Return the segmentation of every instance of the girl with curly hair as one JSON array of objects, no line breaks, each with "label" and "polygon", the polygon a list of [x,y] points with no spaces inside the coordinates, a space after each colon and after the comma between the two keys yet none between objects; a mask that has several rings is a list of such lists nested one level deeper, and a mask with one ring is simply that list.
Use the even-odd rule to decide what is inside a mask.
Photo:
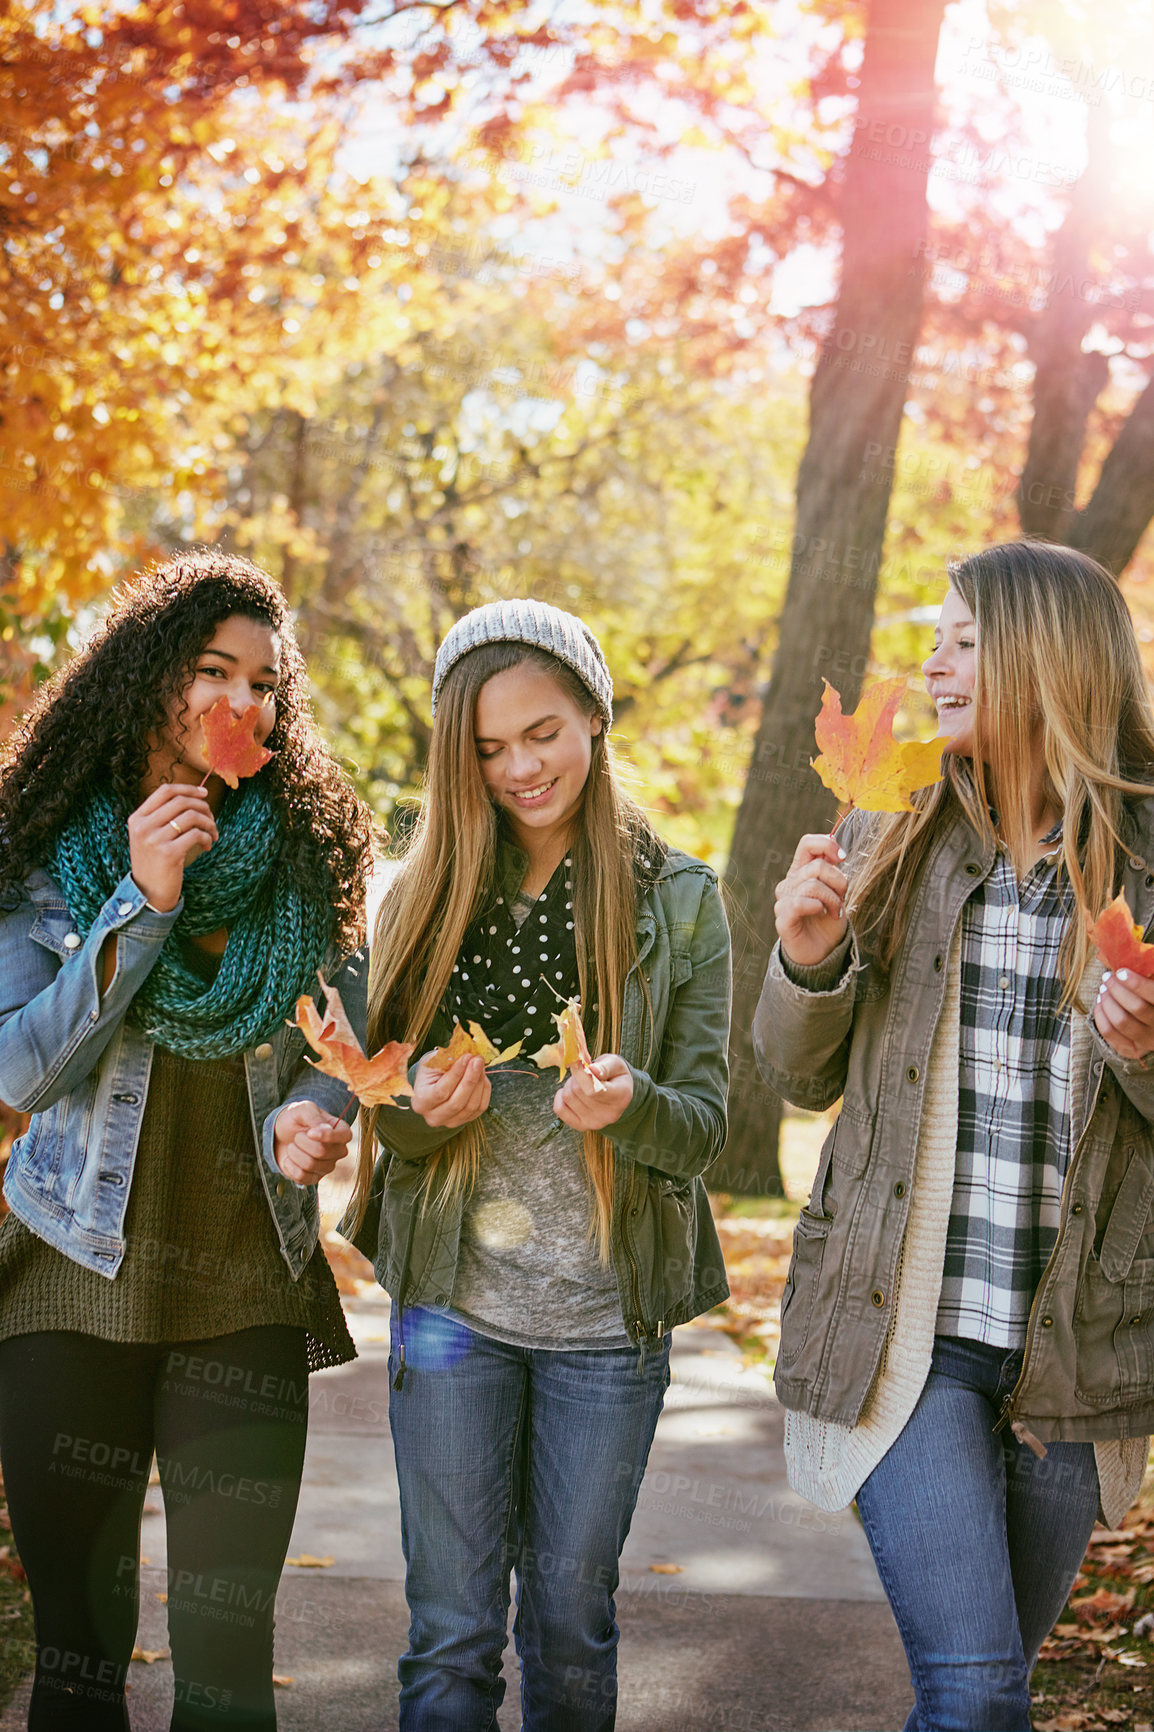
[{"label": "girl with curly hair", "polygon": [[[123,1692],[137,1624],[139,1525],[154,1450],[168,1529],[168,1615],[175,1679],[174,1732],[223,1727],[268,1732],[276,1725],[271,1676],[273,1605],[298,1497],[305,1440],[308,1372],[354,1358],[332,1275],[318,1247],[317,1183],[346,1150],[353,1104],[341,1087],[302,1062],[303,1039],[285,1023],[321,968],[354,1006],[364,998],[363,913],[372,839],[369,816],[321,742],[307,710],[304,669],[283,595],[253,564],[216,550],[185,552],[138,580],[87,647],[46,688],[6,751],[0,779],[0,1096],[33,1117],[7,1164],[4,1189],[11,1211],[0,1225],[0,1450],[12,1524],[33,1597],[38,1655],[28,1725],[37,1732],[123,1732],[129,1724]],[[255,738],[274,755],[234,791],[209,770],[200,720],[223,695],[237,718],[256,705]]]},{"label": "girl with curly hair", "polygon": [[[400,1663],[402,1732],[480,1732],[497,1724],[511,1572],[518,1576],[517,1644],[525,1732],[610,1732],[616,1718],[617,1568],[668,1382],[671,1329],[726,1297],[724,1267],[701,1175],[725,1142],[730,981],[730,934],[712,870],[665,844],[620,786],[609,742],[613,683],[596,637],[578,618],[536,601],[504,600],[473,610],[451,628],[436,657],[427,795],[406,863],[384,899],[375,930],[367,1037],[373,1049],[391,1037],[418,1044],[411,1107],[368,1114],[349,1229],[392,1296],[390,1420],[399,1480],[411,1641]],[[564,1075],[528,1057],[555,1040],[557,1005],[580,996],[595,1060]],[[474,1021],[499,1049],[520,1049],[490,1072],[478,1056],[463,1056],[439,1073],[428,1051]]]}]

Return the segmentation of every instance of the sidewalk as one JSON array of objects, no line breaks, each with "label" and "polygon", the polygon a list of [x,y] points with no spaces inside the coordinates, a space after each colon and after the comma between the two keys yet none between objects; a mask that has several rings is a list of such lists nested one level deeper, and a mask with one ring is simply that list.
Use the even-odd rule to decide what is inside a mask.
[{"label": "sidewalk", "polygon": [[[806,1729],[874,1732],[901,1727],[912,1700],[901,1645],[854,1514],[824,1515],[788,1490],[781,1450],[782,1416],[764,1372],[746,1369],[728,1337],[707,1326],[690,1325],[675,1332],[673,1376],[624,1557],[618,1607],[621,1635],[619,1732],[802,1732]],[[276,1672],[290,1681],[277,1691],[280,1732],[391,1732],[396,1726],[396,1663],[407,1633],[397,1494],[387,1424],[388,1300],[382,1292],[346,1302],[361,1357],[354,1364],[314,1376],[306,1475],[289,1555],[333,1559],[326,1568],[287,1567],[278,1602]],[[168,1649],[163,1603],[165,1542],[159,1487],[149,1491],[142,1534],[142,1602],[139,1647],[152,1651]],[[172,1690],[171,1665],[164,1659],[133,1663],[130,1700],[133,1732],[167,1732]],[[509,1732],[518,1727],[516,1675],[509,1647],[502,1726]],[[26,1686],[0,1720],[0,1732],[15,1732],[25,1724]]]}]

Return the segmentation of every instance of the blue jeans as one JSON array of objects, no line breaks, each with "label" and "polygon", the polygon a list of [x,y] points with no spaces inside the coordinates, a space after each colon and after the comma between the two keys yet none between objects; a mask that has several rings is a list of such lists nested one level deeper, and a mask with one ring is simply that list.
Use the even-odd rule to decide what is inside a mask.
[{"label": "blue jeans", "polygon": [[[432,1310],[418,1308],[404,1312],[405,1372],[402,1389],[390,1388],[390,1417],[399,1483],[411,1646],[400,1662],[400,1732],[491,1732],[505,1689],[499,1672],[506,1636],[511,1568],[517,1575],[516,1647],[521,1663],[522,1725],[526,1732],[610,1732],[615,1723],[618,1566],[669,1378],[669,1341],[647,1355],[641,1374],[636,1349],[569,1353],[504,1345]],[[396,1359],[397,1326],[394,1306],[391,1369]]]},{"label": "blue jeans", "polygon": [[1051,1442],[1042,1461],[1008,1431],[993,1432],[1003,1402],[1020,1377],[1022,1353],[939,1335],[935,1341],[931,1371],[914,1412],[901,1434],[857,1494],[863,1526],[905,1647],[916,1698],[905,1732],[1030,1732],[1029,1679],[1040,1646],[1064,1605],[1094,1525],[1100,1491],[1091,1442]]}]

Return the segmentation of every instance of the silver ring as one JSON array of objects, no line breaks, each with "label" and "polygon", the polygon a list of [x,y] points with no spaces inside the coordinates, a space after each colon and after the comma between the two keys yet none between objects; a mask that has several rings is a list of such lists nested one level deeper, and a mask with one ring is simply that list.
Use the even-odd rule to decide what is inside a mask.
[{"label": "silver ring", "polygon": [[175,820],[170,820],[169,823],[175,834],[179,836],[183,833],[180,827]]}]

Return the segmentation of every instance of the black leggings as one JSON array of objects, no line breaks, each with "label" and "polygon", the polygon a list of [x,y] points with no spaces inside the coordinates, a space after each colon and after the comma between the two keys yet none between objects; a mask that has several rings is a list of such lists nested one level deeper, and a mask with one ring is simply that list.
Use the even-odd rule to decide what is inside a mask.
[{"label": "black leggings", "polygon": [[140,1523],[153,1450],[163,1490],[168,1542],[168,1619],[175,1680],[172,1732],[275,1732],[272,1677],[274,1603],[298,1499],[307,1425],[306,1333],[289,1326],[265,1326],[195,1342],[149,1345],[112,1343],[79,1333],[47,1332],[0,1341],[0,1452],[14,1538],[28,1576],[35,1618],[37,1661],[28,1725],[31,1732],[129,1732],[124,1686],[137,1626]]}]

